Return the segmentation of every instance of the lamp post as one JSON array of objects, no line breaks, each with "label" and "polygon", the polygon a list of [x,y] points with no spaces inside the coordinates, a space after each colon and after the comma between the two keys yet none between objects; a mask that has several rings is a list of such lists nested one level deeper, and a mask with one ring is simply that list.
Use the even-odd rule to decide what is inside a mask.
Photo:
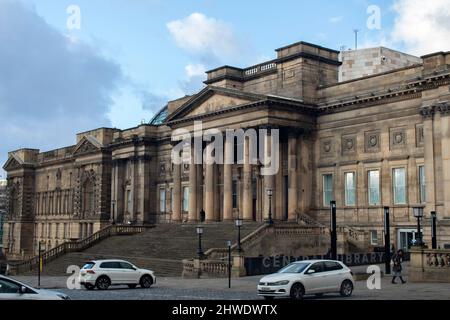
[{"label": "lamp post", "polygon": [[437,218],[436,213],[437,212],[433,211],[431,213],[431,221],[432,225],[431,226],[432,244],[432,249],[437,249],[437,235],[436,228],[437,230],[436,222]]},{"label": "lamp post", "polygon": [[385,206],[384,209],[384,235],[385,255],[385,271],[386,275],[391,273],[391,268],[390,264],[391,258],[390,237],[390,216],[389,207]]},{"label": "lamp post", "polygon": [[413,207],[413,213],[415,218],[416,216],[417,220],[417,234],[418,240],[417,238],[416,245],[418,246],[422,246],[423,244],[421,229],[420,221],[423,216],[423,212],[424,210],[423,206],[415,206],[417,207]]},{"label": "lamp post", "polygon": [[231,241],[227,241],[228,253],[228,288],[231,288]]},{"label": "lamp post", "polygon": [[336,201],[332,200],[334,201],[330,201],[330,205],[331,223],[330,227],[331,235],[331,259],[336,261],[337,257],[337,232],[336,227],[337,229],[336,222]]},{"label": "lamp post", "polygon": [[42,251],[45,251],[46,247],[46,243],[43,241],[39,241],[38,244],[38,288],[40,288],[41,271],[42,271],[43,264]]},{"label": "lamp post", "polygon": [[269,202],[268,221],[269,225],[273,225],[272,213],[271,208],[271,202],[273,193],[273,189],[271,188],[267,188],[266,191],[267,195],[269,198]]},{"label": "lamp post", "polygon": [[116,224],[115,219],[115,207],[116,201],[114,200],[111,201],[112,207],[112,225],[115,225]]},{"label": "lamp post", "polygon": [[198,248],[197,253],[199,257],[199,259],[203,259],[202,258],[204,254],[202,249],[202,245],[201,241],[202,239],[202,235],[204,230],[202,226],[198,226],[196,229],[196,231],[198,235],[198,240],[199,240],[198,244]]},{"label": "lamp post", "polygon": [[237,250],[239,253],[242,252],[241,243],[240,229],[243,223],[243,220],[239,218],[235,220],[235,225],[237,226],[238,230],[238,245]]}]

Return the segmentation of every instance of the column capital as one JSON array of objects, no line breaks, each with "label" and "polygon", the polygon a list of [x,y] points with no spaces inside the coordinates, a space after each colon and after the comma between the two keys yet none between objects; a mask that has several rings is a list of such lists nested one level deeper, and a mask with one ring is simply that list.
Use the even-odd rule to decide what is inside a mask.
[{"label": "column capital", "polygon": [[441,113],[441,116],[449,116],[450,114],[450,102],[448,101],[444,101],[446,102],[441,102],[436,105],[436,109]]},{"label": "column capital", "polygon": [[434,115],[435,111],[435,107],[432,105],[428,105],[426,106],[422,106],[420,109],[420,113],[424,119],[432,119]]}]

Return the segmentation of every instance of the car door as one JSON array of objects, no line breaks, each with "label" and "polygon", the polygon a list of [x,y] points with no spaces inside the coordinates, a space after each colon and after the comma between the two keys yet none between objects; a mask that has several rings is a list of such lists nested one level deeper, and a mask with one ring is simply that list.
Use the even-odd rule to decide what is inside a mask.
[{"label": "car door", "polygon": [[120,284],[121,282],[120,266],[118,262],[114,262],[110,261],[111,262],[102,262],[100,265],[101,274],[109,277],[111,281],[111,284]]},{"label": "car door", "polygon": [[[38,298],[38,294],[34,291],[27,287],[23,286],[19,283],[18,283],[9,279],[0,278],[0,300],[33,300]],[[25,290],[21,293],[21,288],[22,286]]]},{"label": "car door", "polygon": [[[322,292],[324,284],[323,283],[323,279],[324,263],[322,262],[314,262],[306,271],[305,269],[304,275],[303,282],[305,289],[305,293],[309,294]],[[310,273],[313,269],[314,273]]]},{"label": "car door", "polygon": [[348,272],[340,263],[334,261],[330,261],[326,263],[326,269],[328,269],[328,289],[331,292],[336,292],[340,290],[340,287]]},{"label": "car door", "polygon": [[139,274],[131,264],[126,262],[120,262],[122,276],[125,282],[125,283],[136,284],[138,283]]}]

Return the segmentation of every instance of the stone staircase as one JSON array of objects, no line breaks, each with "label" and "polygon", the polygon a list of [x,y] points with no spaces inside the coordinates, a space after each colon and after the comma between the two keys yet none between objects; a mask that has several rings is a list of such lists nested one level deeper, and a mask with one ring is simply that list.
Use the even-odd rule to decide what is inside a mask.
[{"label": "stone staircase", "polygon": [[[154,270],[157,276],[174,277],[180,277],[183,269],[182,260],[192,258],[197,255],[198,239],[196,232],[197,225],[165,224],[160,224],[155,227],[135,235],[120,235],[108,238],[81,252],[71,252],[63,255],[45,265],[42,274],[52,276],[66,275],[67,267],[71,265],[81,266],[88,260],[117,258],[127,260],[135,264],[139,267]],[[202,245],[204,253],[210,248],[226,247],[226,243],[228,239],[235,243],[237,238],[237,231],[234,223],[221,222],[204,224],[204,232],[202,238]],[[241,237],[244,237],[262,225],[260,223],[248,222],[241,227]],[[27,273],[36,275],[37,271],[32,271]]]}]

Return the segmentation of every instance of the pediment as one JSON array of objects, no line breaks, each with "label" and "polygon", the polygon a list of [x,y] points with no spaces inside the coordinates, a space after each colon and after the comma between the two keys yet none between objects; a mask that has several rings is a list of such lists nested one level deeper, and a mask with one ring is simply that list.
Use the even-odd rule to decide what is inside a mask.
[{"label": "pediment", "polygon": [[206,88],[189,100],[170,116],[168,121],[172,121],[177,119],[193,117],[205,114],[208,114],[231,108],[232,107],[245,104],[264,99],[264,96],[225,88]]},{"label": "pediment", "polygon": [[11,156],[9,158],[3,167],[3,168],[5,171],[9,171],[21,168],[23,164],[15,155]]},{"label": "pediment", "polygon": [[80,155],[94,152],[101,151],[100,150],[102,146],[99,142],[92,137],[88,136],[84,136],[79,142],[76,146],[73,152],[73,155]]}]

